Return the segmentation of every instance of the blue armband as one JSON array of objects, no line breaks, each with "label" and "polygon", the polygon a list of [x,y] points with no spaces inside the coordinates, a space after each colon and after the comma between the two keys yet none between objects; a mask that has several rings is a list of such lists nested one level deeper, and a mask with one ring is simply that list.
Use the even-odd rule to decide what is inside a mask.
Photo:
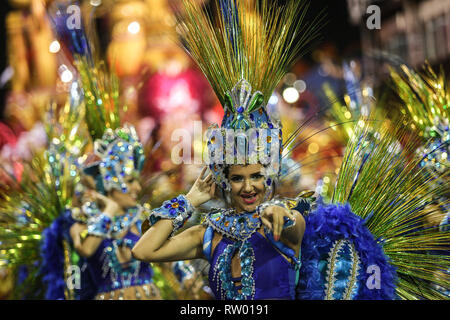
[{"label": "blue armband", "polygon": [[172,220],[173,226],[173,230],[171,236],[185,224],[192,215],[194,211],[193,207],[183,194],[179,196],[170,200],[164,202],[162,206],[152,211],[148,219],[151,227],[160,219],[168,219]]},{"label": "blue armband", "polygon": [[99,215],[93,218],[89,219],[88,224],[88,234],[91,235],[98,236],[104,238],[109,238],[111,237],[112,227],[112,219],[104,214],[99,214]]}]

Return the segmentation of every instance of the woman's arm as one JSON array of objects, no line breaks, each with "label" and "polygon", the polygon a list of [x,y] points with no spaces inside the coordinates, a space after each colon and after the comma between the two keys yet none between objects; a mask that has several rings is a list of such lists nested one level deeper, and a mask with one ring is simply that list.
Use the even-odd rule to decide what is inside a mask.
[{"label": "woman's arm", "polygon": [[89,236],[82,240],[81,234],[87,231],[87,226],[83,224],[79,223],[74,223],[70,229],[70,235],[73,241],[74,247],[77,252],[83,257],[88,258],[94,254],[100,245],[103,240],[102,238],[95,236]]},{"label": "woman's arm", "polygon": [[171,220],[163,219],[159,221],[144,234],[132,249],[132,254],[135,259],[147,262],[165,262],[183,260],[187,260],[199,258],[203,258],[203,238],[205,230],[204,226],[198,225],[190,228],[173,237],[168,238],[173,231],[173,225]]},{"label": "woman's arm", "polygon": [[[70,234],[73,241],[75,250],[82,256],[88,258],[94,254],[104,239],[100,236],[90,234],[83,239],[82,233],[87,233],[88,227],[87,225],[79,223],[75,223],[70,229]],[[93,190],[89,190],[85,192],[87,197],[91,201],[101,201],[104,205],[104,209],[101,214],[106,218],[111,221],[115,215],[120,209],[119,205],[113,200]],[[120,238],[124,237],[129,230],[124,230],[116,237]]]},{"label": "woman's arm", "polygon": [[294,226],[283,229],[281,233],[281,241],[290,243],[294,245],[298,245],[300,246],[302,241],[306,226],[305,221],[303,217],[298,211],[292,210],[291,212],[295,219],[295,224]]},{"label": "woman's arm", "polygon": [[[199,225],[190,228],[173,237],[170,236],[174,230],[174,222],[170,219],[162,218],[146,231],[131,251],[135,259],[150,262],[162,262],[184,260],[199,258],[203,258],[202,246],[203,248],[203,236],[206,229]],[[203,177],[208,167],[205,167],[187,195],[183,201],[188,203],[186,207],[196,207],[208,201],[213,198],[215,190],[215,184],[211,173],[204,178]],[[154,211],[163,210],[162,207]],[[185,219],[189,217],[185,215]]]}]

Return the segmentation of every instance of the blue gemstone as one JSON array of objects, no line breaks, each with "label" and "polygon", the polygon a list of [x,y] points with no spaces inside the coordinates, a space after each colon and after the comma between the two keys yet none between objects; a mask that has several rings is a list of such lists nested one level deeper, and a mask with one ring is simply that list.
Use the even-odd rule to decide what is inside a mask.
[{"label": "blue gemstone", "polygon": [[254,118],[254,115],[252,114],[250,114],[250,118],[253,122]]},{"label": "blue gemstone", "polygon": [[272,182],[273,181],[269,178],[267,181],[267,185],[270,186]]},{"label": "blue gemstone", "polygon": [[242,285],[246,287],[252,286],[253,284],[253,282],[251,278],[246,278],[242,279]]},{"label": "blue gemstone", "polygon": [[233,285],[229,282],[225,282],[224,284],[223,282],[223,288],[228,291],[229,290],[231,290]]},{"label": "blue gemstone", "polygon": [[169,210],[169,213],[173,215],[176,214],[176,209],[172,208]]},{"label": "blue gemstone", "polygon": [[269,128],[272,129],[274,128],[272,127],[274,127],[272,123],[268,123]]},{"label": "blue gemstone", "polygon": [[171,204],[169,203],[165,204],[164,207],[168,209],[171,208]]},{"label": "blue gemstone", "polygon": [[246,288],[248,287],[242,289],[242,293],[247,296],[251,295],[252,293],[252,288]]},{"label": "blue gemstone", "polygon": [[184,204],[185,206],[185,201],[184,200],[180,200],[178,203],[183,206]]},{"label": "blue gemstone", "polygon": [[237,109],[238,113],[242,113],[244,110],[244,109],[242,106]]},{"label": "blue gemstone", "polygon": [[174,199],[171,199],[172,204],[173,203],[177,202],[177,198],[172,198]]},{"label": "blue gemstone", "polygon": [[226,183],[224,182],[223,181],[222,186],[225,190],[226,186]]}]

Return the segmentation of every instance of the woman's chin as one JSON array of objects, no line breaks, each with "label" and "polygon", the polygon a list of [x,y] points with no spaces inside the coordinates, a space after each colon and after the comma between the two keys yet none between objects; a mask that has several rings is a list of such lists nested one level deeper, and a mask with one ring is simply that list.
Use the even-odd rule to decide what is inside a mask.
[{"label": "woman's chin", "polygon": [[137,206],[137,202],[135,201],[130,201],[126,203],[122,206],[124,209],[128,209],[133,208]]},{"label": "woman's chin", "polygon": [[246,211],[249,212],[251,212],[255,211],[258,206],[259,206],[260,202],[261,201],[256,201],[255,203],[249,204],[242,204],[242,208]]}]

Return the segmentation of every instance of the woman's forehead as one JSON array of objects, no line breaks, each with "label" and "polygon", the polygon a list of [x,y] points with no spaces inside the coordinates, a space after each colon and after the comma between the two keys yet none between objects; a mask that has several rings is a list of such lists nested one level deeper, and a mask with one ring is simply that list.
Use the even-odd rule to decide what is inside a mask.
[{"label": "woman's forehead", "polygon": [[248,165],[232,165],[230,168],[229,174],[238,175],[249,175],[255,173],[260,173],[262,168],[261,164],[252,164]]}]

